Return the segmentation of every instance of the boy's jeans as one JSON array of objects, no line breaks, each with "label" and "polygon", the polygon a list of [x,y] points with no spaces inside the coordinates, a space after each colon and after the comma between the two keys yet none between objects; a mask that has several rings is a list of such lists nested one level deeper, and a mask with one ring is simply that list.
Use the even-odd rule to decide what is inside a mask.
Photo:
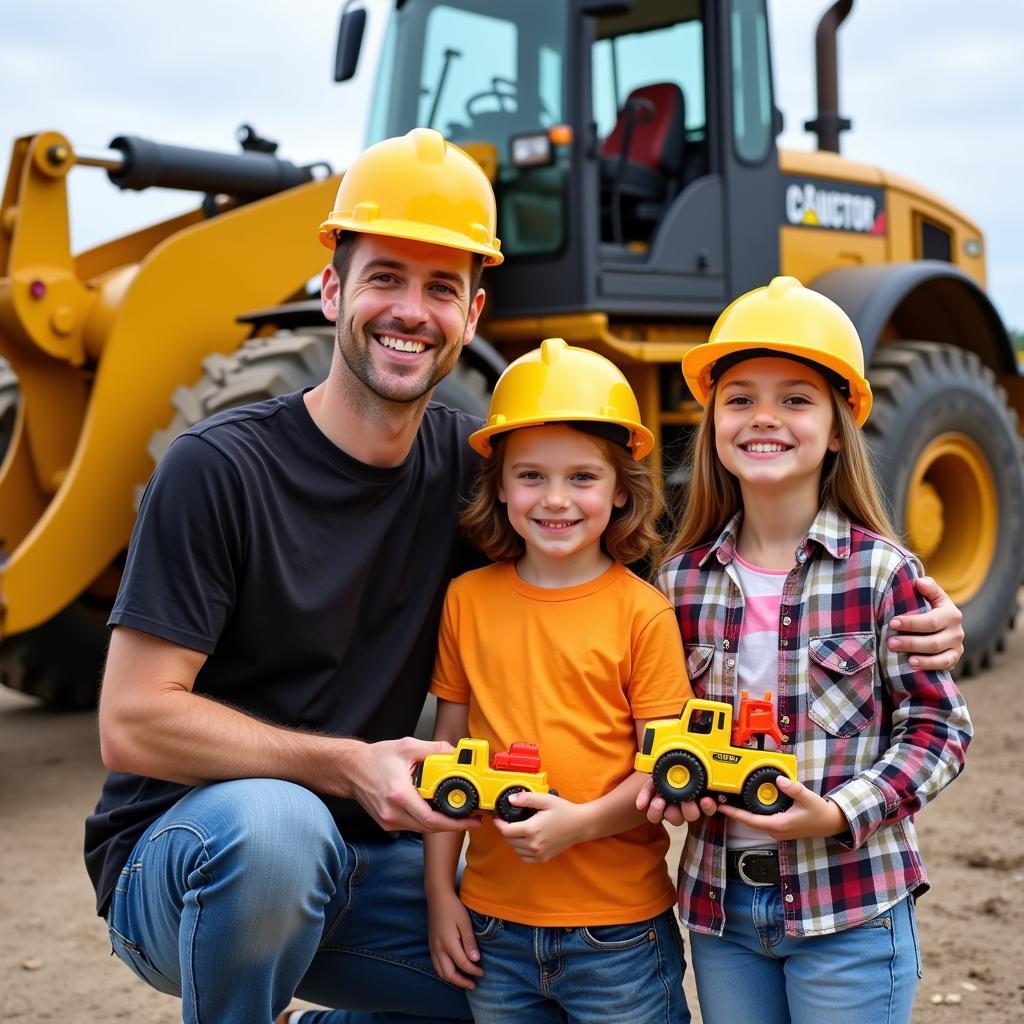
[{"label": "boy's jeans", "polygon": [[181,996],[184,1024],[271,1024],[294,994],[319,1004],[357,1011],[310,1014],[303,1023],[470,1021],[464,993],[438,979],[429,961],[421,840],[405,833],[393,842],[346,845],[324,804],[305,788],[280,780],[254,779],[211,784],[190,792],[145,832],[123,869],[107,916],[113,950],[144,980],[161,991]]},{"label": "boy's jeans", "polygon": [[909,1021],[921,968],[912,896],[907,897],[868,923],[830,935],[791,937],[784,934],[784,914],[779,885],[756,887],[731,879],[725,891],[726,928],[722,938],[690,931],[690,951],[704,1024],[736,1024],[743,1021],[774,1024],[902,1024]]},{"label": "boy's jeans", "polygon": [[632,924],[583,927],[532,927],[470,912],[481,955],[484,977],[476,979],[476,988],[468,993],[476,1024],[507,1022],[542,1024],[688,1024],[690,1017],[681,985],[684,966],[682,941],[672,909],[653,919]]}]

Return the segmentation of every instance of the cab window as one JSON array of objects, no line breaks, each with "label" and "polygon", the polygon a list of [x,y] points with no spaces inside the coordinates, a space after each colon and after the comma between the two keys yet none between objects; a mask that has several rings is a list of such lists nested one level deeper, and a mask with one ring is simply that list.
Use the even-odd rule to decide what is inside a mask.
[{"label": "cab window", "polygon": [[690,733],[707,735],[712,732],[714,719],[714,712],[708,709],[699,709],[692,712],[689,720],[688,729]]}]

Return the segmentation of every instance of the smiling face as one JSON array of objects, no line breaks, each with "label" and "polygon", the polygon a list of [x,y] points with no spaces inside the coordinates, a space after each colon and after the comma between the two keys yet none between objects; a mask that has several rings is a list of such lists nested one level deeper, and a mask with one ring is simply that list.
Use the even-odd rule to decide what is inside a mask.
[{"label": "smiling face", "polygon": [[616,471],[594,439],[561,423],[520,429],[511,432],[506,440],[498,498],[506,504],[509,522],[526,544],[526,553],[519,566],[527,578],[561,574],[577,583],[594,577],[608,566],[610,559],[601,551],[601,540],[614,508],[623,508],[628,496],[618,483]]},{"label": "smiling face", "polygon": [[834,421],[830,386],[821,374],[800,362],[780,357],[761,357],[743,361],[729,368],[716,383],[714,420],[717,455],[723,466],[738,479],[745,495],[752,489],[768,491],[784,487],[787,491],[805,489],[816,510],[823,463],[827,451],[839,451],[840,442]]},{"label": "smiling face", "polygon": [[354,246],[343,286],[333,266],[325,269],[323,281],[323,308],[328,319],[336,320],[336,346],[351,375],[378,398],[395,403],[412,403],[421,400],[453,369],[463,345],[472,339],[485,296],[481,290],[470,296],[472,256],[461,250],[402,239],[366,234],[359,236]]}]

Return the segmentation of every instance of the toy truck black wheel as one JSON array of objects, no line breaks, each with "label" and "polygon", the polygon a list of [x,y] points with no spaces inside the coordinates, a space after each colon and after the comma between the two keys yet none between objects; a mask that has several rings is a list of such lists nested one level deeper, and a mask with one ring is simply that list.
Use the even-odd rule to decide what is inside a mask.
[{"label": "toy truck black wheel", "polygon": [[792,799],[781,792],[776,781],[781,772],[776,768],[766,767],[753,771],[745,782],[741,794],[743,806],[754,814],[770,815],[783,811],[793,804]]},{"label": "toy truck black wheel", "polygon": [[511,823],[525,821],[536,813],[536,808],[519,807],[512,804],[509,799],[513,794],[523,792],[530,792],[525,786],[510,786],[499,795],[495,805],[495,814],[504,821]]},{"label": "toy truck black wheel", "polygon": [[669,803],[687,802],[697,799],[705,793],[707,784],[707,776],[704,767],[696,756],[686,751],[671,751],[662,755],[655,764],[652,774],[655,786],[660,795]]},{"label": "toy truck black wheel", "polygon": [[434,807],[443,814],[451,818],[464,818],[470,815],[479,805],[479,795],[477,789],[467,779],[456,777],[443,780],[437,787],[433,800]]},{"label": "toy truck black wheel", "polygon": [[864,429],[895,514],[896,524],[930,573],[962,609],[966,651],[961,667],[969,676],[988,666],[1014,619],[1024,563],[1024,473],[1016,417],[994,375],[974,353],[931,341],[882,344],[874,353],[869,373],[875,403]]}]

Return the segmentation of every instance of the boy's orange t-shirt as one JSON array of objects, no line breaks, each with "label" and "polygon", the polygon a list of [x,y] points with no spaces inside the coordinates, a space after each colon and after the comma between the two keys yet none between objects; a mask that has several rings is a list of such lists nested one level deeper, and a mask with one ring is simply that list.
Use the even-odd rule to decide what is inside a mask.
[{"label": "boy's orange t-shirt", "polygon": [[[561,589],[541,589],[523,581],[509,561],[468,573],[451,582],[446,598],[431,691],[441,699],[468,704],[469,736],[487,740],[492,754],[517,741],[537,742],[549,785],[563,797],[579,804],[605,795],[632,772],[636,745],[635,719],[676,716],[691,695],[675,613],[660,591],[618,564],[587,584]],[[524,864],[484,813],[482,826],[472,832],[460,893],[463,903],[477,912],[528,925],[569,926],[631,923],[655,916],[674,904],[677,896],[665,863],[669,841],[664,826],[646,823],[622,834],[578,844],[544,864]]]}]

